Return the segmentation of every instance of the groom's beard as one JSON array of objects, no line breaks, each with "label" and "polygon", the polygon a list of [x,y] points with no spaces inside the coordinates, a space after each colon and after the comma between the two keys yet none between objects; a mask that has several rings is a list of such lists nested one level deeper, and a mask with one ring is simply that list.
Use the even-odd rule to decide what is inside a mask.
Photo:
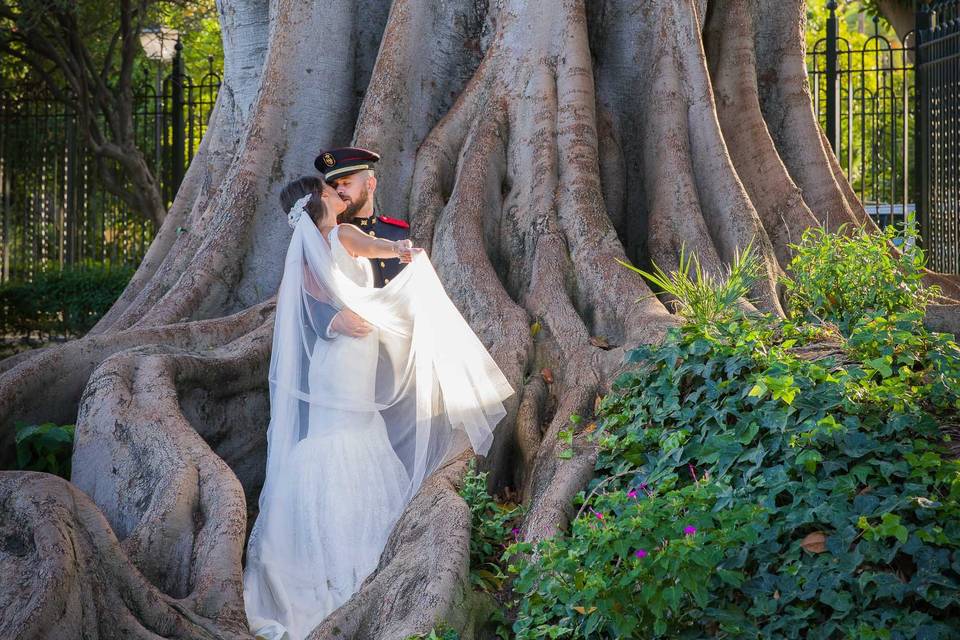
[{"label": "groom's beard", "polygon": [[367,203],[369,198],[369,190],[365,187],[356,200],[349,202],[342,215],[344,219],[349,220],[357,216],[357,213],[360,212]]}]

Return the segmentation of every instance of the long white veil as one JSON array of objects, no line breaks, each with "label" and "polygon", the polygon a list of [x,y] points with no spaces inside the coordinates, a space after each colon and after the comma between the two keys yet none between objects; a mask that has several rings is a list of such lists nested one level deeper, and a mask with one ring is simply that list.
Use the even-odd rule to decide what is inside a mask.
[{"label": "long white veil", "polygon": [[[277,300],[269,378],[271,413],[267,434],[268,446],[266,480],[260,496],[261,511],[274,490],[284,490],[271,482],[288,462],[292,449],[307,433],[310,405],[349,411],[381,411],[391,444],[409,474],[409,484],[401,489],[407,504],[426,477],[441,464],[454,439],[453,429],[463,429],[476,453],[486,455],[493,438],[493,430],[506,413],[502,402],[514,392],[502,372],[446,294],[426,254],[422,252],[383,288],[363,287],[352,281],[337,265],[330,246],[307,214],[295,222]],[[326,385],[322,388],[311,388],[311,366],[337,368],[335,341],[356,339],[342,335],[327,341],[319,337],[327,328],[319,325],[318,308],[325,303],[337,309],[348,307],[379,329],[379,357],[373,391],[369,393],[369,381],[357,386],[367,391],[355,393],[345,391],[350,385]]]}]

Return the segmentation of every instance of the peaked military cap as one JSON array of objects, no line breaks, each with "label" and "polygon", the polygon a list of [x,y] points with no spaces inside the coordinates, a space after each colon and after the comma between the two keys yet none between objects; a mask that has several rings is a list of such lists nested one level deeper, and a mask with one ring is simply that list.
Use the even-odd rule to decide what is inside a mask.
[{"label": "peaked military cap", "polygon": [[362,148],[344,147],[327,150],[317,156],[314,163],[316,168],[324,175],[324,180],[328,182],[332,179],[366,169],[370,169],[380,158],[379,154]]}]

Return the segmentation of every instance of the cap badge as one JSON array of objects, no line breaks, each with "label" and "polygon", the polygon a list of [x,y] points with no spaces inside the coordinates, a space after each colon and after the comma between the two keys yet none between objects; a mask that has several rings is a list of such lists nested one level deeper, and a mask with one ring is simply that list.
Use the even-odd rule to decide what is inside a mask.
[{"label": "cap badge", "polygon": [[331,153],[324,153],[322,157],[323,162],[326,166],[331,167],[336,164],[336,160]]}]

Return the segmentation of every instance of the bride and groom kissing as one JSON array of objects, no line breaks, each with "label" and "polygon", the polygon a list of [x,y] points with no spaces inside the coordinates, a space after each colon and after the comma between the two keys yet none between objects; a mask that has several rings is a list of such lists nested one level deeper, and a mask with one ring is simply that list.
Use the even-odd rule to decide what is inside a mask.
[{"label": "bride and groom kissing", "polygon": [[251,632],[266,640],[301,640],[356,592],[376,568],[392,529],[425,479],[454,451],[455,430],[463,430],[476,454],[485,455],[493,441],[493,430],[507,413],[502,402],[514,393],[503,373],[446,294],[424,250],[412,248],[406,222],[374,214],[376,152],[350,147],[320,153],[314,162],[321,176],[305,176],[286,185],[279,196],[292,232],[277,298],[269,373],[270,418],[267,430],[267,461],[258,514],[248,541],[243,579],[245,608]]}]

